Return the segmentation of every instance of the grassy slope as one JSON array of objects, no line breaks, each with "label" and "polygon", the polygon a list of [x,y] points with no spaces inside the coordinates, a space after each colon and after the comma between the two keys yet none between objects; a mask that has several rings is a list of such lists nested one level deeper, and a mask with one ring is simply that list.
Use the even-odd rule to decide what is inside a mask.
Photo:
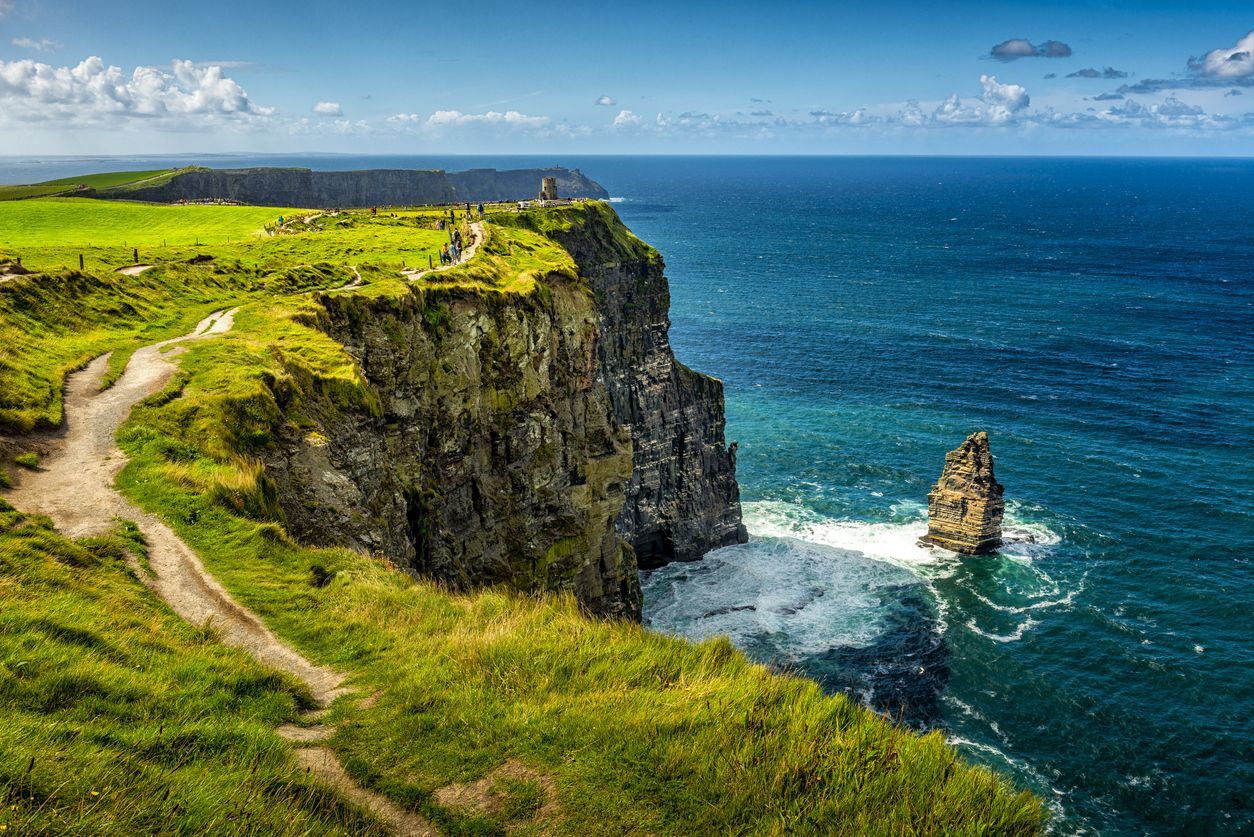
[{"label": "grassy slope", "polygon": [[[345,409],[372,411],[373,397],[342,348],[306,324],[313,299],[288,296],[245,304],[230,335],[195,345],[180,360],[182,371],[172,390],[138,407],[119,437],[133,460],[120,477],[124,491],[171,522],[202,554],[215,575],[280,634],[318,661],[346,670],[363,693],[381,693],[377,704],[365,711],[353,700],[336,705],[340,729],[332,743],[356,778],[426,812],[455,834],[503,834],[510,816],[471,817],[435,807],[431,791],[447,783],[477,779],[508,758],[517,758],[555,777],[565,818],[554,834],[787,833],[791,834],[1032,833],[1041,819],[1038,800],[1011,791],[989,772],[963,766],[937,735],[919,738],[804,680],[779,677],[749,663],[723,639],[698,646],[646,632],[635,625],[588,622],[568,598],[524,599],[505,591],[454,597],[351,552],[305,548],[291,543],[273,521],[273,505],[249,457],[283,419],[273,392],[284,392],[286,415],[299,417],[303,399],[327,399]],[[574,224],[578,212],[609,212],[597,206],[552,219],[518,216],[495,225],[480,264],[436,277],[430,289],[463,280],[484,292],[532,290],[536,271],[574,267],[542,236],[547,224]],[[372,282],[359,293],[403,297],[417,291],[382,271],[367,270]],[[326,232],[276,241],[286,259],[300,259],[300,239],[316,251],[335,244]],[[377,235],[391,224],[360,219],[343,232]],[[310,582],[328,571],[336,574],[324,587]],[[366,264],[376,258],[369,252],[351,254]]]},{"label": "grassy slope", "polygon": [[121,548],[138,549],[119,538],[73,542],[53,533],[46,519],[22,515],[0,500],[0,717],[0,829],[10,834],[131,835],[145,833],[265,833],[386,834],[372,819],[347,807],[292,765],[286,744],[272,730],[311,701],[300,686],[256,664],[244,653],[223,648],[210,632],[184,624],[138,582],[121,560]]},{"label": "grassy slope", "polygon": [[155,181],[159,178],[174,174],[176,170],[162,169],[156,170],[113,172],[74,176],[48,181],[40,185],[82,185],[98,190],[115,188],[143,181]]},{"label": "grassy slope", "polygon": [[0,185],[0,202],[71,193],[90,189],[122,193],[134,188],[160,185],[184,170],[160,170],[115,172],[74,176],[26,185]]}]

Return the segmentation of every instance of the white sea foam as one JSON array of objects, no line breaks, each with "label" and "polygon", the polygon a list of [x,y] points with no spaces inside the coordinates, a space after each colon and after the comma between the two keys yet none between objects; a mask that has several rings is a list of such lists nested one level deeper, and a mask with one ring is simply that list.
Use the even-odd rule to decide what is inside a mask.
[{"label": "white sea foam", "polygon": [[626,201],[626,197],[610,197],[606,200],[613,204],[622,203]]},{"label": "white sea foam", "polygon": [[758,501],[743,504],[745,525],[752,534],[769,537],[789,537],[839,549],[859,552],[871,558],[888,562],[899,566],[940,565],[954,555],[944,550],[923,548],[917,542],[926,531],[926,517],[913,515],[914,519],[904,522],[874,523],[863,521],[826,518],[801,505],[779,501]]},{"label": "white sea foam", "polygon": [[1003,635],[981,629],[976,623],[974,619],[970,619],[965,623],[970,630],[979,635],[998,643],[1009,643],[1021,640],[1024,634],[1040,623],[1033,618],[1029,617],[1019,625],[1012,633]]}]

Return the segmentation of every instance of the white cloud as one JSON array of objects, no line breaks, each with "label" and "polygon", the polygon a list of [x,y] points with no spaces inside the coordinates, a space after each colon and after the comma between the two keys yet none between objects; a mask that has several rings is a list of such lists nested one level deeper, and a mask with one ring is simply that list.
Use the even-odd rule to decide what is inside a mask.
[{"label": "white cloud", "polygon": [[323,116],[342,116],[342,110],[341,106],[338,102],[320,101],[314,105],[312,109],[314,113]]},{"label": "white cloud", "polygon": [[137,67],[129,74],[93,55],[74,66],[57,67],[27,59],[0,63],[0,119],[10,122],[59,122],[69,124],[118,124],[140,120],[169,128],[189,128],[209,122],[228,120],[235,122],[258,121],[272,115],[275,109],[257,106],[235,81],[225,76],[219,67],[198,67],[191,61],[174,60],[170,72],[150,67]]},{"label": "white cloud", "polygon": [[63,44],[47,38],[36,40],[24,37],[11,38],[11,45],[21,48],[42,52],[54,50],[60,48]]},{"label": "white cloud", "polygon": [[475,125],[502,125],[510,127],[535,128],[547,126],[552,121],[547,116],[529,116],[516,111],[499,112],[491,110],[481,114],[470,114],[455,110],[435,111],[426,121],[427,126],[435,128],[442,127],[457,127]]},{"label": "white cloud", "polygon": [[595,104],[601,106],[614,106],[617,104],[615,99],[605,93],[595,100]]},{"label": "white cloud", "polygon": [[417,123],[421,120],[421,116],[416,113],[399,113],[391,116],[387,117],[386,121],[392,124],[401,125]]},{"label": "white cloud", "polygon": [[1191,60],[1189,64],[1190,68],[1205,76],[1221,79],[1240,79],[1254,77],[1254,30],[1252,30],[1232,47],[1214,49],[1204,55],[1201,59]]},{"label": "white cloud", "polygon": [[[944,125],[993,126],[1013,124],[1019,120],[1021,113],[1031,104],[1027,89],[1020,85],[999,83],[994,75],[981,74],[980,79],[982,93],[978,100],[964,101],[956,92],[938,106],[931,115],[931,122]],[[922,113],[916,103],[911,103],[898,114],[902,124],[918,124]]]},{"label": "white cloud", "polygon": [[983,90],[981,98],[986,107],[988,121],[994,124],[1002,124],[1013,120],[1016,114],[1026,108],[1030,103],[1030,97],[1025,87],[1014,84],[1000,84],[994,75],[981,75],[980,80]]},{"label": "white cloud", "polygon": [[621,110],[612,122],[613,126],[617,128],[624,128],[640,126],[643,120],[631,110]]}]

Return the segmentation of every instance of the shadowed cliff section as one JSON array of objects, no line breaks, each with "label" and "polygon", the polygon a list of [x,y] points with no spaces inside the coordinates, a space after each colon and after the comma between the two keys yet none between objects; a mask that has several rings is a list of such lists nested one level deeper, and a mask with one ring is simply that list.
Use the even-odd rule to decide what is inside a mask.
[{"label": "shadowed cliff section", "polygon": [[284,207],[338,207],[353,208],[386,205],[421,205],[465,202],[522,200],[536,197],[542,176],[556,177],[560,196],[576,198],[608,198],[605,189],[578,171],[561,168],[508,170],[480,169],[452,173],[439,170],[379,169],[333,172],[297,168],[191,169],[179,172],[151,186],[134,185],[97,191],[97,197],[162,203],[223,199],[254,205]]},{"label": "shadowed cliff section", "polygon": [[669,341],[669,285],[662,256],[631,233],[607,204],[598,204],[586,210],[578,206],[517,215],[519,223],[533,223],[570,253],[596,296],[600,330],[598,375],[608,391],[616,419],[631,430],[634,468],[617,529],[631,542],[642,568],[656,567],[670,562],[696,560],[712,549],[747,541],[735,473],[735,449],[726,444],[723,385],[718,379],[693,371],[676,360]]}]

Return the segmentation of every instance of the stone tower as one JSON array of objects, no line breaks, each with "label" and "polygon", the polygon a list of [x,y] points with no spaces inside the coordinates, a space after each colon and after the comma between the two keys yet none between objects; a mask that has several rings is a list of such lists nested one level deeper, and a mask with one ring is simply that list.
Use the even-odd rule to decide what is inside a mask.
[{"label": "stone tower", "polygon": [[981,431],[972,434],[956,449],[946,454],[942,476],[928,496],[928,533],[921,541],[961,553],[980,554],[992,552],[1001,544],[1001,527],[1004,509],[1003,486],[996,481],[987,434]]},{"label": "stone tower", "polygon": [[558,200],[556,178],[551,176],[542,177],[541,189],[539,195],[539,200],[545,201]]}]

